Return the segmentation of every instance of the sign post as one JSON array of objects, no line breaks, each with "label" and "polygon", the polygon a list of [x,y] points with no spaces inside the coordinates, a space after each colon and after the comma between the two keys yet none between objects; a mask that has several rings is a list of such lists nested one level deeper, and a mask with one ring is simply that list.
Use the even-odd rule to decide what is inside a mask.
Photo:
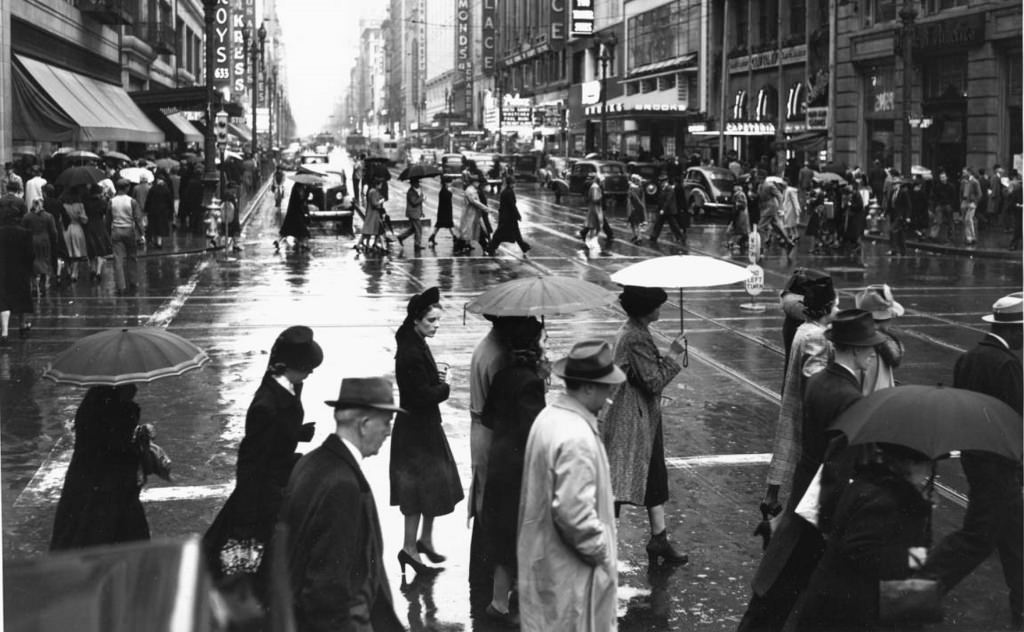
[{"label": "sign post", "polygon": [[756,302],[756,297],[764,290],[764,271],[759,265],[753,263],[747,267],[749,275],[745,283],[745,287],[746,291],[751,298],[751,302],[739,305],[742,310],[756,312],[763,312],[766,308],[766,304]]}]

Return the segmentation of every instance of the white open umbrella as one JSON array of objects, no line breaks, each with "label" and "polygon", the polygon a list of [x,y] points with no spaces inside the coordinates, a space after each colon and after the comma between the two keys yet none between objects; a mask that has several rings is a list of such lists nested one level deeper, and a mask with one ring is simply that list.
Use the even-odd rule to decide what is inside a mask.
[{"label": "white open umbrella", "polygon": [[[650,259],[628,266],[610,275],[612,281],[624,286],[628,285],[646,287],[674,288],[679,290],[680,333],[685,334],[683,313],[683,289],[720,286],[746,281],[750,274],[746,268],[713,257],[692,255],[674,255]],[[688,363],[684,354],[684,366]],[[682,343],[686,344],[685,335]]]}]

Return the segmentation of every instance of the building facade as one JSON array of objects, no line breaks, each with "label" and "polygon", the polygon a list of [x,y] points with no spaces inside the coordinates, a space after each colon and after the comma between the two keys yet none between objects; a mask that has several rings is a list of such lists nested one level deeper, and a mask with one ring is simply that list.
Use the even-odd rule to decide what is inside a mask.
[{"label": "building facade", "polygon": [[[900,59],[901,3],[863,0],[838,5],[838,27],[836,89],[836,160],[865,168],[875,160],[898,167],[903,160],[904,120],[910,120],[911,163],[935,170],[942,167],[954,178],[964,166],[989,169],[996,164],[1021,169],[1022,139],[1021,83],[1022,71],[1022,4],[1018,1],[932,0],[916,3],[911,68],[905,71]],[[911,102],[901,103],[903,82],[911,83]]]}]

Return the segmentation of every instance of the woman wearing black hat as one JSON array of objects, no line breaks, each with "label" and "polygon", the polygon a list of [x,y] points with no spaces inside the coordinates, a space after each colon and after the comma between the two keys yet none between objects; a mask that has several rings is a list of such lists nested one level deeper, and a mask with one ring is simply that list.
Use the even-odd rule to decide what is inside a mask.
[{"label": "woman wearing black hat", "polygon": [[405,519],[404,545],[397,555],[403,572],[409,564],[419,573],[433,570],[420,560],[421,551],[434,563],[444,562],[445,557],[435,551],[432,539],[433,518],[453,512],[455,506],[464,496],[455,463],[442,424],[439,404],[448,399],[450,393],[446,369],[439,371],[425,339],[436,335],[442,314],[439,292],[436,287],[412,297],[407,306],[407,317],[396,333],[397,350],[395,357],[396,379],[399,389],[401,407],[406,411],[397,414],[391,441],[390,481],[391,487],[390,505],[398,505]]},{"label": "woman wearing black hat", "polygon": [[682,370],[678,358],[684,350],[678,339],[672,341],[669,354],[661,355],[649,330],[649,325],[659,319],[661,306],[668,298],[661,288],[626,286],[618,299],[629,317],[617,333],[614,348],[615,363],[627,374],[627,381],[614,391],[602,425],[602,432],[609,459],[616,509],[622,504],[644,505],[647,509],[652,536],[646,547],[652,564],[660,558],[669,563],[686,564],[688,556],[676,550],[668,540],[665,522],[664,504],[668,499],[668,482],[664,454],[661,403],[662,390]]},{"label": "woman wearing black hat", "polygon": [[251,576],[256,595],[262,599],[266,594],[269,564],[263,563],[291,471],[300,456],[295,451],[298,443],[311,441],[314,433],[314,423],[303,423],[304,412],[300,398],[304,381],[323,360],[322,348],[313,339],[313,330],[304,326],[293,326],[281,333],[272,346],[267,370],[246,414],[245,433],[239,448],[235,488],[204,537],[207,559],[215,578],[243,574]]}]

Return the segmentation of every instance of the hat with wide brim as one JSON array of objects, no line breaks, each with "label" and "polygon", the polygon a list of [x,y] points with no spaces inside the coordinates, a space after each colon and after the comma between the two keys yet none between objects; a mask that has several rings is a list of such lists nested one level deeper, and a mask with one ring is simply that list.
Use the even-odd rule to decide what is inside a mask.
[{"label": "hat with wide brim", "polygon": [[982,320],[989,323],[1018,324],[1024,323],[1024,293],[1016,292],[1003,297],[998,300],[993,304],[992,313],[982,317]]},{"label": "hat with wide brim", "polygon": [[384,377],[369,377],[367,378],[344,378],[341,383],[338,397],[333,400],[325,400],[325,404],[336,409],[353,408],[370,408],[388,411],[405,413],[406,411],[394,403],[392,383]]},{"label": "hat with wide brim", "polygon": [[552,373],[558,377],[567,380],[605,384],[618,384],[626,381],[626,374],[614,364],[611,346],[604,340],[587,340],[575,344],[569,352],[568,356],[555,362],[552,367]]},{"label": "hat with wide brim", "polygon": [[827,339],[837,346],[873,347],[887,340],[885,336],[877,331],[875,322],[870,313],[861,309],[849,309],[838,312],[825,334]]},{"label": "hat with wide brim", "polygon": [[904,307],[894,299],[891,288],[886,284],[869,285],[863,292],[857,294],[855,303],[857,308],[870,312],[875,321],[884,321],[903,316],[905,312]]}]

